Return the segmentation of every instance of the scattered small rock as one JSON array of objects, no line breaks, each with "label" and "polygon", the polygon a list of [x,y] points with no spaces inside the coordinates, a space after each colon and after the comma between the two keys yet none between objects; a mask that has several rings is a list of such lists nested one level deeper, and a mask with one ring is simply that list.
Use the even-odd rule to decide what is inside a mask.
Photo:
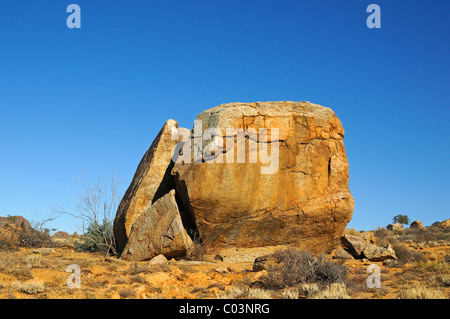
[{"label": "scattered small rock", "polygon": [[151,259],[148,263],[149,266],[154,265],[162,264],[167,262],[167,258],[164,255],[160,254]]},{"label": "scattered small rock", "polygon": [[214,269],[215,272],[222,273],[230,273],[231,271],[231,269],[227,267],[218,267]]}]

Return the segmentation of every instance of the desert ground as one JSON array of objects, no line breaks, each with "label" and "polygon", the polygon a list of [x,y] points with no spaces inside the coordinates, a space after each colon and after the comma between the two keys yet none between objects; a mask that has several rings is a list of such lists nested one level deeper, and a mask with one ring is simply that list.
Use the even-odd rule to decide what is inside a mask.
[{"label": "desert ground", "polygon": [[[76,252],[73,245],[79,238],[54,239],[44,247],[2,247],[0,254],[0,299],[212,299],[216,298],[239,299],[328,299],[450,299],[450,231],[439,227],[432,226],[422,229],[387,230],[382,228],[367,233],[377,245],[392,244],[398,259],[391,263],[349,258],[336,258],[336,252],[319,257],[306,254],[287,253],[289,246],[233,249],[206,253],[199,244],[186,258],[157,261],[133,262],[123,260],[97,252]],[[306,255],[315,263],[322,275],[305,278],[292,263],[300,265]],[[281,259],[276,263],[255,267],[255,257],[276,252]],[[379,287],[368,284],[368,277],[375,274],[379,276]],[[346,234],[362,236],[362,232],[347,228]],[[74,278],[76,274],[73,264],[79,269],[78,284]]]}]

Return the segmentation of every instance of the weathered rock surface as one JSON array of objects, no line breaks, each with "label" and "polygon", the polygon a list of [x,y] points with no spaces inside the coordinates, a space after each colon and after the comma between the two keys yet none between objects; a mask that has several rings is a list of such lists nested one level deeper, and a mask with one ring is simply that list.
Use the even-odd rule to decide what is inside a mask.
[{"label": "weathered rock surface", "polygon": [[167,263],[168,260],[167,259],[164,255],[160,254],[152,258],[147,264],[149,266],[158,265]]},{"label": "weathered rock surface", "polygon": [[442,222],[438,222],[437,225],[437,226],[442,228],[445,229],[449,227],[450,227],[450,219],[448,219]]},{"label": "weathered rock surface", "polygon": [[394,223],[396,224],[391,224],[387,225],[386,229],[392,231],[400,231],[404,230],[403,225],[400,223]]},{"label": "weathered rock surface", "polygon": [[193,244],[191,239],[184,228],[175,198],[175,190],[171,190],[170,192],[158,200],[144,212],[138,216],[131,229],[127,243],[120,258],[128,260],[139,261],[148,260],[156,256],[161,254],[169,258],[183,256],[186,252]]},{"label": "weathered rock surface", "polygon": [[178,123],[173,120],[168,120],[163,127],[140,162],[136,172],[130,185],[123,197],[118,208],[114,222],[114,232],[117,248],[120,254],[126,245],[132,226],[138,217],[146,211],[155,202],[175,187],[172,176],[170,174],[173,164],[171,160],[175,147],[178,141],[173,135],[177,133]]},{"label": "weathered rock surface", "polygon": [[356,258],[360,257],[364,249],[367,245],[368,244],[367,240],[361,237],[353,235],[344,235],[341,239],[341,243],[344,248],[353,256]]},{"label": "weathered rock surface", "polygon": [[[339,119],[331,109],[307,102],[263,102],[259,103],[234,103],[221,105],[203,112],[196,119],[202,121],[202,133],[209,129],[221,129],[224,134],[205,140],[204,135],[200,145],[209,152],[198,161],[177,163],[172,172],[176,178],[177,190],[194,219],[203,242],[209,247],[252,247],[283,244],[306,248],[314,252],[329,251],[336,248],[347,224],[352,217],[354,202],[348,187],[348,164],[343,141],[344,130]],[[248,130],[253,128],[259,136],[230,136],[225,134],[225,128]],[[238,164],[239,144],[245,141],[245,162]],[[278,149],[279,153],[270,163],[263,153],[271,154]],[[191,141],[200,139],[203,135],[193,132]],[[279,129],[278,137],[274,135],[275,129]],[[222,157],[223,163],[216,162]]]},{"label": "weathered rock surface", "polygon": [[336,259],[354,259],[354,258],[349,252],[342,248],[339,248],[334,254],[333,258]]},{"label": "weathered rock surface", "polygon": [[280,261],[272,254],[267,255],[261,256],[255,259],[253,265],[253,271],[256,272],[260,271],[267,270],[271,267],[272,267],[280,263]]},{"label": "weathered rock surface", "polygon": [[221,249],[217,254],[215,258],[224,262],[253,262],[257,258],[266,255],[272,254],[276,251],[289,248],[288,246],[280,245],[275,246],[270,246],[247,248],[229,248]]},{"label": "weathered rock surface", "polygon": [[12,225],[19,227],[23,229],[27,229],[31,228],[29,221],[22,216],[17,215],[15,216],[0,217],[0,226],[6,226],[4,225],[14,226]]},{"label": "weathered rock surface", "polygon": [[31,228],[31,226],[27,219],[21,216],[9,216],[7,217],[0,217],[0,244],[4,249],[17,247],[21,244],[20,239],[20,234],[26,230]]},{"label": "weathered rock surface", "polygon": [[362,253],[362,255],[370,261],[376,262],[381,261],[387,260],[388,259],[392,259],[396,260],[397,258],[395,252],[390,244],[389,243],[386,247],[382,247],[375,245],[371,244],[367,244]]},{"label": "weathered rock surface", "polygon": [[387,260],[388,259],[397,259],[395,252],[390,244],[385,247],[381,247],[370,243],[369,241],[364,238],[358,236],[350,235],[344,235],[341,239],[341,245],[343,246],[344,250],[357,259],[367,259],[374,262]]},{"label": "weathered rock surface", "polygon": [[410,225],[410,228],[420,229],[424,229],[424,227],[421,221],[419,220],[415,220],[417,221],[413,221]]}]

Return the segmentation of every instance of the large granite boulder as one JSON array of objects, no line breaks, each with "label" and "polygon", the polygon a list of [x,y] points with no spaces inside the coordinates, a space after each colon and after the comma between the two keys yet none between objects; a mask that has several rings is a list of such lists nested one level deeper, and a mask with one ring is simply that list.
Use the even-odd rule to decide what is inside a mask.
[{"label": "large granite boulder", "polygon": [[224,104],[205,111],[198,116],[191,134],[172,171],[176,182],[176,187],[184,206],[189,212],[206,247],[220,248],[227,247],[250,247],[286,244],[305,248],[314,252],[329,251],[337,247],[344,230],[352,216],[354,203],[348,187],[348,164],[343,140],[344,130],[336,114],[329,108],[307,102],[263,102],[259,103],[238,103]]}]

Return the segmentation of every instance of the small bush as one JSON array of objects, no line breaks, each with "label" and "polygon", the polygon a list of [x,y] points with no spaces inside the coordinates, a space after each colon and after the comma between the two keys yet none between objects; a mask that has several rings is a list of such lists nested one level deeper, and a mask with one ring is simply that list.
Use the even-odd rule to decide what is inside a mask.
[{"label": "small bush", "polygon": [[186,258],[187,260],[198,261],[203,261],[205,258],[206,254],[206,250],[199,237],[195,236],[193,241],[194,243],[192,247],[188,249],[188,250],[186,254]]},{"label": "small bush", "polygon": [[123,299],[129,299],[134,297],[134,292],[132,290],[128,289],[123,289],[118,292],[120,297]]},{"label": "small bush", "polygon": [[418,262],[417,262],[414,268],[417,272],[422,273],[426,273],[445,274],[450,274],[450,264],[445,262],[439,261],[420,261]]},{"label": "small bush", "polygon": [[343,282],[349,269],[345,266],[336,264],[330,261],[323,255],[315,257],[309,252],[305,251],[300,251],[292,248],[290,249],[275,251],[274,256],[279,262],[279,263],[268,268],[267,274],[260,279],[264,288],[273,289],[281,289],[298,285],[300,283],[309,283],[330,284],[339,282]]},{"label": "small bush", "polygon": [[312,297],[312,296],[320,291],[320,288],[318,284],[316,283],[305,283],[301,285],[300,290],[305,297],[308,298]]},{"label": "small bush", "polygon": [[351,299],[346,290],[346,287],[344,283],[334,283],[330,285],[329,285],[324,289],[314,294],[313,294],[311,299]]},{"label": "small bush", "polygon": [[46,229],[42,231],[37,229],[31,228],[26,228],[19,232],[19,240],[20,246],[25,247],[40,247],[49,246],[51,243],[51,239],[49,234],[50,230]]},{"label": "small bush", "polygon": [[450,287],[450,275],[441,275],[436,278],[439,284],[445,287]]},{"label": "small bush", "polygon": [[354,228],[346,228],[344,232],[345,235],[352,235],[360,237],[362,237],[362,235],[359,231]]},{"label": "small bush", "polygon": [[28,267],[31,268],[37,268],[42,267],[41,260],[42,259],[41,255],[29,255],[25,257],[25,261]]},{"label": "small bush", "polygon": [[19,280],[25,280],[32,279],[33,277],[32,273],[29,267],[25,266],[20,266],[8,271],[7,273],[14,276]]},{"label": "small bush", "polygon": [[138,263],[134,263],[130,265],[128,270],[128,274],[133,275],[138,275],[141,273],[151,272],[150,271],[150,267],[146,265],[143,265]]},{"label": "small bush", "polygon": [[443,291],[436,289],[428,288],[422,285],[417,285],[419,286],[409,287],[401,292],[398,296],[401,299],[447,299],[446,295]]},{"label": "small bush", "polygon": [[299,292],[298,288],[291,287],[289,288],[284,289],[282,295],[283,299],[298,299],[299,293]]},{"label": "small bush", "polygon": [[35,282],[22,283],[22,282],[17,281],[12,284],[13,288],[28,294],[36,294],[45,291],[45,287],[44,284]]},{"label": "small bush", "polygon": [[89,225],[85,234],[75,244],[74,250],[78,252],[100,252],[106,254],[115,252],[115,245],[113,231],[113,226],[111,221],[105,220],[100,224],[93,222]]},{"label": "small bush", "polygon": [[398,243],[397,243],[392,246],[398,259],[397,267],[398,266],[402,266],[408,263],[423,261],[425,260],[425,258],[424,254],[416,251],[407,247],[402,244]]},{"label": "small bush", "polygon": [[218,292],[216,295],[217,300],[218,299],[237,299],[246,297],[249,291],[249,288],[247,287],[242,286],[238,285],[239,286],[232,286],[230,287],[226,290],[222,292]]},{"label": "small bush", "polygon": [[270,291],[258,288],[250,288],[248,292],[248,298],[251,299],[271,299],[272,297],[272,295]]}]

